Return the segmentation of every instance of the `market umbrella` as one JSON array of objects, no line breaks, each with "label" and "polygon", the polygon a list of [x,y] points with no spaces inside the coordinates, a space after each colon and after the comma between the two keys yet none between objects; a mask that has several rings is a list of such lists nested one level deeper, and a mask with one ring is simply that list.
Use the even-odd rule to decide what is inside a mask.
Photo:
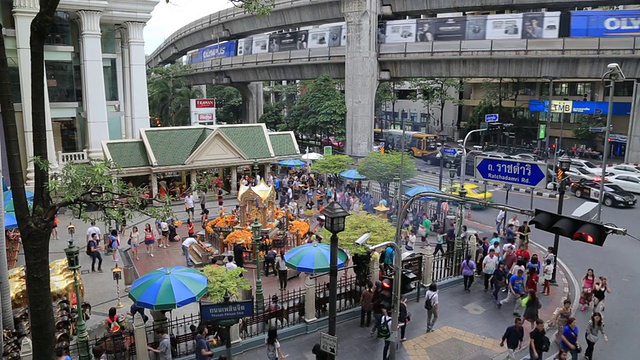
[{"label": "market umbrella", "polygon": [[363,175],[359,174],[356,169],[349,169],[351,170],[346,170],[340,173],[339,176],[345,179],[350,180],[363,180],[367,178]]},{"label": "market umbrella", "polygon": [[4,216],[4,220],[5,230],[13,229],[18,227],[17,220],[14,213],[10,212],[5,212]]},{"label": "market umbrella", "polygon": [[181,266],[174,267],[163,267],[146,274],[134,281],[129,292],[129,297],[134,301],[137,306],[154,310],[172,310],[197,301],[207,292],[207,278],[196,270]]},{"label": "market umbrella", "polygon": [[[415,186],[405,191],[404,195],[408,197],[411,197],[419,193],[424,192],[442,193],[441,191],[434,187],[428,186]],[[419,200],[428,201],[433,199],[429,197],[424,197]]]},{"label": "market umbrella", "polygon": [[[287,267],[301,272],[312,273],[325,273],[329,271],[330,261],[330,245],[321,243],[313,242],[314,243],[301,245],[289,250],[284,256]],[[344,250],[338,249],[338,269],[343,268],[344,264],[348,257]]]},{"label": "market umbrella", "polygon": [[301,167],[307,165],[303,161],[295,159],[285,159],[287,160],[282,160],[278,162],[279,165],[289,167]]},{"label": "market umbrella", "polygon": [[[15,212],[14,201],[13,203],[13,198],[9,198],[4,200],[4,210],[7,212]],[[30,210],[31,209],[33,205],[32,200],[28,200],[27,204]]]},{"label": "market umbrella", "polygon": [[[3,198],[5,202],[13,199],[13,195],[12,190],[8,190],[3,192]],[[34,198],[34,194],[32,192],[25,190],[26,196],[28,200],[32,200]]]},{"label": "market umbrella", "polygon": [[313,152],[309,153],[303,154],[301,158],[304,160],[319,160],[324,159],[324,156],[321,154]]}]

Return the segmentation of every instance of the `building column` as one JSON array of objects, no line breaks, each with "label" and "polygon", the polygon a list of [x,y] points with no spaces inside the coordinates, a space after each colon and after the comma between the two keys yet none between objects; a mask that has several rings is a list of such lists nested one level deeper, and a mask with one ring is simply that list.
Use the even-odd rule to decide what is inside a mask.
[{"label": "building column", "polygon": [[131,124],[132,138],[140,138],[140,129],[150,128],[148,99],[147,94],[147,84],[146,69],[144,47],[143,31],[145,24],[140,22],[126,22],[124,25],[126,29],[128,46],[129,70],[130,77],[129,82],[131,114]]},{"label": "building column", "polygon": [[373,142],[373,134],[375,110],[375,95],[378,84],[379,67],[377,57],[377,32],[379,11],[377,0],[342,0],[342,11],[346,21],[347,33],[347,41],[345,67],[345,95],[347,111],[346,124],[346,154],[363,158],[372,150]]},{"label": "building column", "polygon": [[82,81],[86,90],[83,94],[86,103],[85,108],[87,131],[88,149],[90,158],[103,158],[102,141],[109,140],[109,135],[105,88],[101,42],[101,34],[100,23],[101,11],[81,10],[76,13],[79,19],[81,41],[81,50],[83,67],[82,72]]},{"label": "building column", "polygon": [[626,152],[625,153],[625,162],[634,163],[640,163],[640,83],[636,82],[634,88],[634,95],[629,123]]},{"label": "building column", "polygon": [[262,115],[264,102],[263,97],[263,89],[262,82],[251,82],[253,83],[233,84],[241,93],[243,101],[243,123],[257,123]]},{"label": "building column", "polygon": [[121,129],[121,139],[126,139],[130,138],[127,131],[127,125],[125,113],[124,108],[124,82],[123,73],[122,38],[122,32],[118,31],[116,35],[116,43],[115,47],[116,55],[116,71],[118,98],[118,104],[119,106],[118,111],[122,114],[120,115]]},{"label": "building column", "polygon": [[237,170],[237,166],[232,166],[230,170],[231,174],[231,185],[230,194],[234,196],[238,195],[238,183]]},{"label": "building column", "polygon": [[153,173],[150,175],[151,189],[151,198],[156,198],[158,195],[159,188],[158,187],[158,179],[157,174]]},{"label": "building column", "polygon": [[131,103],[131,80],[130,65],[129,48],[127,30],[123,28],[120,30],[121,48],[123,83],[122,102],[124,106],[124,117],[125,126],[122,128],[125,129],[125,139],[137,138],[140,134],[133,134],[132,132]]}]

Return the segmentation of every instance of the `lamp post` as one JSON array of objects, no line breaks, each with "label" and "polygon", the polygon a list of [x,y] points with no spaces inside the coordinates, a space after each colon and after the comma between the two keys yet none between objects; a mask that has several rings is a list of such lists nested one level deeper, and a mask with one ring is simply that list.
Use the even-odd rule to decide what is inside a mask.
[{"label": "lamp post", "polygon": [[[345,218],[350,215],[339,203],[334,201],[329,203],[322,212],[325,217],[325,228],[331,233],[330,248],[330,268],[329,273],[330,277],[329,290],[329,310],[328,333],[332,336],[336,336],[337,297],[338,258],[338,238],[337,234],[345,230]],[[333,355],[329,355],[330,359],[334,359]]]},{"label": "lamp post", "polygon": [[262,225],[258,220],[257,216],[251,226],[251,228],[253,235],[253,241],[252,245],[253,249],[253,253],[256,265],[256,304],[258,312],[262,311],[264,298],[263,294],[261,278],[261,273],[259,253],[259,248],[262,243],[262,237],[261,233]]},{"label": "lamp post", "polygon": [[[558,193],[559,195],[557,213],[558,215],[562,215],[563,209],[563,205],[566,185],[565,181],[570,177],[564,175],[564,173],[570,169],[571,159],[565,154],[558,159],[558,187],[559,185]],[[551,282],[554,283],[556,282],[556,273],[558,254],[559,239],[560,235],[556,233],[554,236],[554,264]]]},{"label": "lamp post", "polygon": [[76,297],[76,302],[78,318],[77,323],[77,339],[79,347],[79,360],[94,360],[89,343],[89,336],[85,322],[81,306],[82,302],[82,296],[80,291],[78,278],[77,274],[80,268],[79,259],[79,249],[74,243],[75,226],[71,224],[67,227],[70,238],[68,241],[69,245],[64,251],[68,262],[68,268],[73,272],[74,278],[74,285]]},{"label": "lamp post", "polygon": [[466,174],[466,162],[467,156],[466,145],[469,138],[471,134],[485,131],[488,129],[474,129],[476,130],[472,130],[467,133],[463,142],[462,156],[461,163],[460,184],[461,184],[460,189],[464,188],[464,182]]}]

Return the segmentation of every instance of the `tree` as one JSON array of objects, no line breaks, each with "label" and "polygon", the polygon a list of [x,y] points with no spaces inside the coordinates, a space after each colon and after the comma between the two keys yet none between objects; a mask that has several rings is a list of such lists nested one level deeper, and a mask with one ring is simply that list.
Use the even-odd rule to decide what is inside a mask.
[{"label": "tree", "polygon": [[410,83],[412,87],[417,89],[420,98],[427,109],[433,107],[439,109],[440,114],[439,125],[439,130],[444,131],[444,113],[447,102],[451,102],[454,106],[458,106],[462,105],[462,101],[458,97],[458,93],[463,89],[463,83],[460,79],[448,78],[435,78],[433,79],[413,79]]},{"label": "tree", "polygon": [[600,135],[597,133],[589,131],[591,127],[606,127],[606,120],[602,117],[598,115],[582,115],[579,116],[573,129],[573,134],[575,139],[586,141],[593,142],[595,146],[595,139]]},{"label": "tree", "polygon": [[206,97],[215,99],[216,105],[216,118],[218,123],[236,124],[242,122],[243,101],[240,93],[237,89],[230,86],[220,85],[208,85],[206,89]]},{"label": "tree", "polygon": [[268,103],[264,105],[263,115],[260,118],[259,122],[264,123],[269,130],[278,131],[282,126],[284,122],[284,118],[283,114],[284,106],[281,102],[275,102],[273,103]]},{"label": "tree", "polygon": [[[346,219],[345,231],[339,234],[339,247],[348,251],[351,255],[360,254],[367,254],[367,247],[358,245],[354,242],[365,233],[370,233],[371,237],[367,242],[368,245],[375,245],[387,241],[393,241],[395,234],[395,227],[389,222],[376,215],[370,214],[364,212],[360,212],[349,215]],[[331,235],[324,227],[321,232],[321,236],[325,239],[329,239]]]},{"label": "tree", "polygon": [[233,270],[227,270],[224,266],[211,265],[204,267],[203,272],[209,281],[207,285],[209,298],[209,302],[222,302],[226,292],[232,297],[241,297],[241,290],[249,290],[251,287],[247,278],[240,275],[247,271],[240,267]]},{"label": "tree", "polygon": [[288,122],[294,120],[286,116],[286,115],[294,105],[298,97],[299,87],[297,83],[289,83],[285,84],[277,83],[270,86],[265,89],[265,96],[274,99],[265,105],[263,115],[259,121],[266,124],[267,128],[277,131],[292,130],[296,130],[295,125]]},{"label": "tree", "polygon": [[380,129],[385,129],[384,123],[385,124],[383,108],[386,108],[387,104],[391,102],[392,120],[396,120],[395,117],[395,105],[397,100],[397,94],[396,89],[398,86],[397,82],[390,81],[388,82],[381,82],[378,87],[376,92],[375,99],[375,112],[377,115]]},{"label": "tree", "polygon": [[311,167],[311,171],[319,173],[324,175],[333,174],[337,174],[343,171],[348,169],[353,164],[353,160],[350,156],[346,155],[341,155],[337,154],[335,155],[325,155],[323,159],[316,161]]},{"label": "tree", "polygon": [[[382,198],[389,198],[389,186],[400,173],[402,160],[401,159],[402,154],[399,152],[394,152],[382,154],[378,152],[370,152],[365,158],[360,161],[357,167],[357,171],[371,180],[377,181],[380,185]],[[407,154],[404,154],[404,158],[403,178],[406,179],[413,177],[415,173],[414,162]]]},{"label": "tree", "polygon": [[162,126],[182,126],[190,124],[190,100],[202,96],[201,91],[192,89],[186,77],[182,76],[190,72],[190,67],[178,64],[173,64],[169,66],[162,66],[147,70],[148,84],[148,91],[150,115],[158,117]]}]

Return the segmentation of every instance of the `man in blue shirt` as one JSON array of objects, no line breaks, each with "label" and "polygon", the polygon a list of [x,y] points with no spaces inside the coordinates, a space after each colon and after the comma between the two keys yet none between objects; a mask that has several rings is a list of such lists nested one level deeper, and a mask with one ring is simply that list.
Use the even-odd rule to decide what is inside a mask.
[{"label": "man in blue shirt", "polygon": [[522,269],[518,269],[516,274],[512,275],[509,281],[509,289],[507,297],[498,304],[499,308],[506,303],[513,300],[514,302],[514,307],[513,314],[516,316],[520,316],[519,310],[521,306],[519,299],[523,296],[524,292],[524,272]]},{"label": "man in blue shirt", "polygon": [[391,271],[389,270],[393,269],[394,259],[395,252],[392,246],[387,246],[385,253],[384,262],[386,272],[387,271]]}]

